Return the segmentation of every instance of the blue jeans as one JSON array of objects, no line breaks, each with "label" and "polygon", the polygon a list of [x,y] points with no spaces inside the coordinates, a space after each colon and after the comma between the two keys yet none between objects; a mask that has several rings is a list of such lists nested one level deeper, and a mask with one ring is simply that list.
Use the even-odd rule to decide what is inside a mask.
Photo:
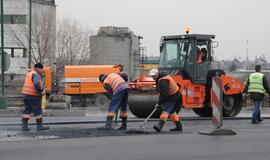
[{"label": "blue jeans", "polygon": [[42,115],[41,102],[41,97],[37,97],[33,99],[24,99],[24,105],[25,107],[23,113],[25,115],[31,115],[33,113],[35,117]]},{"label": "blue jeans", "polygon": [[258,119],[259,116],[260,118],[260,108],[262,105],[262,101],[260,100],[253,100],[254,104],[254,108],[252,116],[252,120],[255,121],[259,120]]},{"label": "blue jeans", "polygon": [[111,101],[109,108],[109,112],[117,112],[120,107],[121,107],[121,111],[124,112],[128,111],[127,110],[128,93],[129,91],[128,89],[124,89],[126,90],[123,90],[113,95]]}]

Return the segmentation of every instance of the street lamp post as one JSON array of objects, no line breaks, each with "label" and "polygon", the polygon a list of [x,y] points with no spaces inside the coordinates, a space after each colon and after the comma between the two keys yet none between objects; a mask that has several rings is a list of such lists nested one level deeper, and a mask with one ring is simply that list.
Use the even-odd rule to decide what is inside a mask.
[{"label": "street lamp post", "polygon": [[4,95],[4,62],[5,64],[4,57],[4,13],[3,0],[1,0],[1,58],[2,56],[1,65],[1,76],[2,84],[1,82],[2,96],[0,98],[0,109],[5,109],[6,107],[6,103]]},{"label": "street lamp post", "polygon": [[4,9],[3,4],[3,0],[1,0],[1,58],[2,56],[1,61],[1,71],[2,85],[1,89],[2,87],[2,95],[4,98],[4,62],[5,64],[4,57],[4,16],[3,7]]},{"label": "street lamp post", "polygon": [[29,52],[28,57],[29,57],[28,62],[29,62],[28,65],[29,70],[31,67],[31,56],[32,56],[31,54],[32,46],[31,42],[32,38],[32,0],[29,0],[29,43],[28,54]]}]

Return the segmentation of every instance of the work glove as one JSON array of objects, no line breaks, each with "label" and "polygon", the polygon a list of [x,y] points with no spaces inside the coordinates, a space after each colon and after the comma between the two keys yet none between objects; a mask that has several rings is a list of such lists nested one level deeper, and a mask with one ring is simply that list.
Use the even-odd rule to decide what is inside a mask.
[{"label": "work glove", "polygon": [[245,92],[241,95],[244,97],[249,97],[250,93],[247,93]]},{"label": "work glove", "polygon": [[160,108],[160,106],[161,105],[157,104],[156,103],[155,108]]}]

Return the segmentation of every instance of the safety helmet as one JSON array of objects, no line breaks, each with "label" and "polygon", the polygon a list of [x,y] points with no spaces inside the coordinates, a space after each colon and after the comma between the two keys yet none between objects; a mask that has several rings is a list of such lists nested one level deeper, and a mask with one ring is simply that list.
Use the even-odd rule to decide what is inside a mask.
[{"label": "safety helmet", "polygon": [[150,70],[148,75],[150,76],[154,76],[158,74],[158,70],[154,68]]}]

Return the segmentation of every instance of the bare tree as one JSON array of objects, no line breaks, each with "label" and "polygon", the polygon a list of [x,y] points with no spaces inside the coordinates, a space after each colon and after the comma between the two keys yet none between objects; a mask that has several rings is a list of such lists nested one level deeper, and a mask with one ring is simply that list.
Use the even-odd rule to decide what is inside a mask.
[{"label": "bare tree", "polygon": [[[43,13],[43,15],[38,17],[33,20],[32,31],[32,63],[39,62],[44,63],[48,65],[56,64],[56,70],[62,72],[65,65],[73,65],[90,64],[90,37],[93,33],[93,31],[87,28],[68,18],[60,19],[55,27],[55,21],[53,21],[52,15]],[[9,28],[10,31],[15,43],[20,47],[24,48],[28,48],[29,35],[28,34],[28,25],[21,25],[19,30],[22,32],[18,33],[18,28]]]},{"label": "bare tree", "polygon": [[[31,37],[32,44],[31,51],[32,63],[40,62],[44,63],[48,65],[52,65],[55,58],[55,44],[57,35],[56,34],[56,26],[55,17],[53,13],[46,11],[42,11],[40,15],[33,16],[33,20],[31,32],[32,36]],[[13,42],[17,43],[17,47],[28,48],[29,42],[29,30],[28,25],[22,24],[20,25],[16,25],[16,27],[11,26],[8,28],[10,33],[8,34],[13,38]],[[27,56],[29,56],[27,51]]]},{"label": "bare tree", "polygon": [[70,19],[66,18],[59,21],[57,25],[57,30],[56,51],[56,63],[57,71],[63,71],[65,65],[74,65],[89,64],[90,60],[90,36],[94,33],[90,30]]}]

